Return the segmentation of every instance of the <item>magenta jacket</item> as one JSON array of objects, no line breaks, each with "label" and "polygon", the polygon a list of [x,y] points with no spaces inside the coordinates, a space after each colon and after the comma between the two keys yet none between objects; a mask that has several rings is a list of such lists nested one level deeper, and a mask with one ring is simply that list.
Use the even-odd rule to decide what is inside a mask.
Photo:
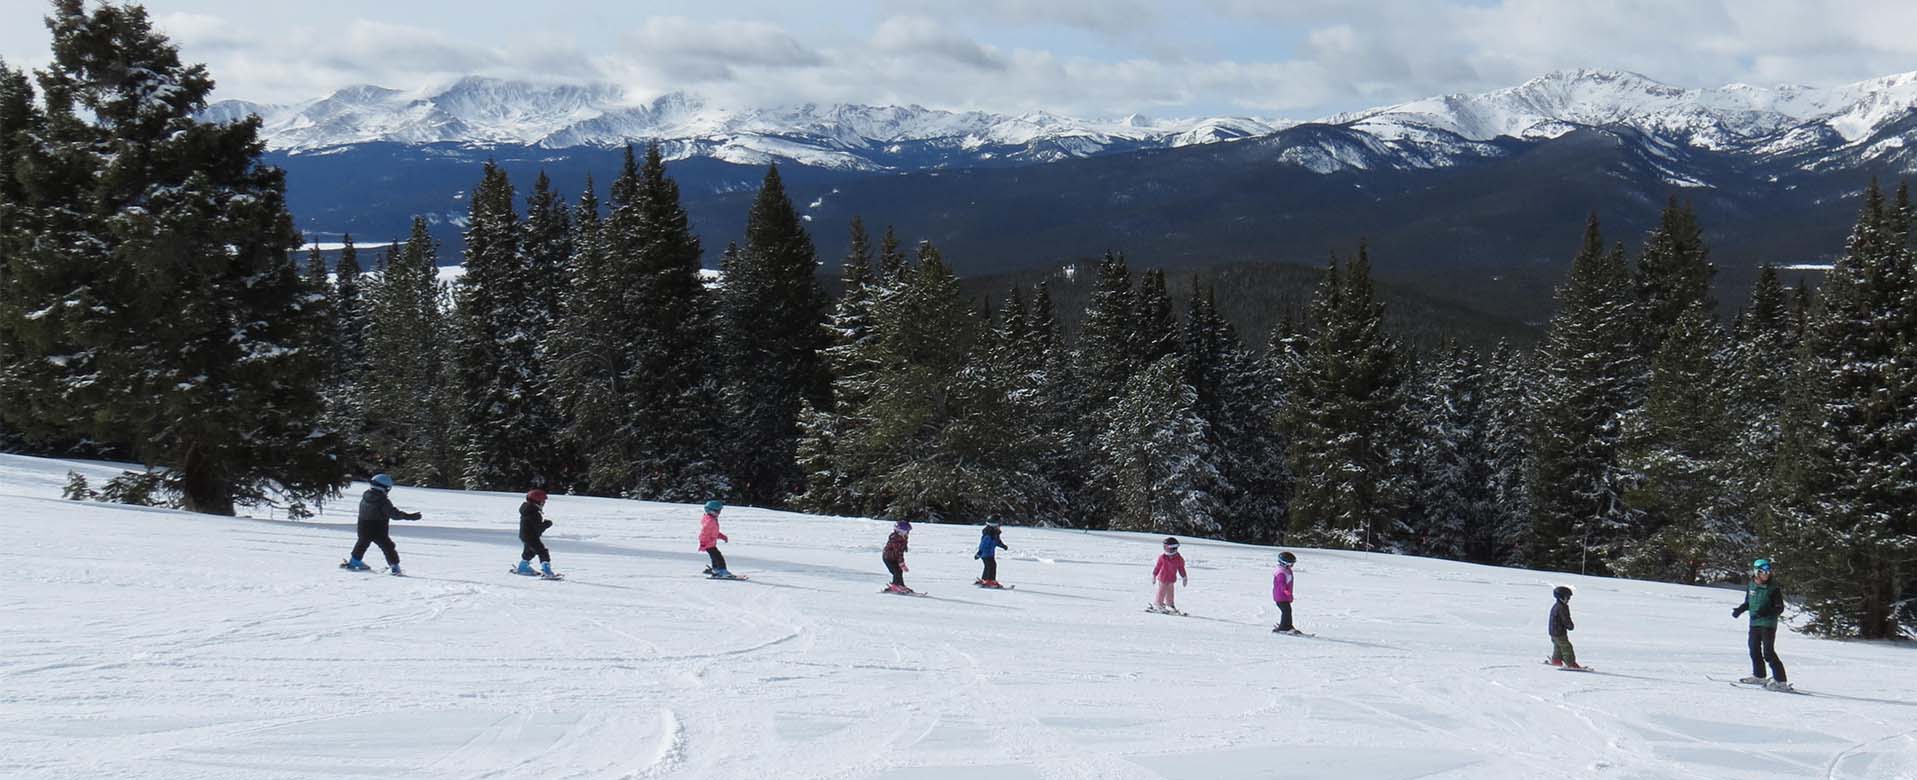
[{"label": "magenta jacket", "polygon": [[1293,601],[1293,589],[1294,575],[1291,567],[1280,564],[1274,573],[1272,595],[1275,603],[1289,603]]},{"label": "magenta jacket", "polygon": [[1180,555],[1162,554],[1157,560],[1153,572],[1154,579],[1159,582],[1174,582],[1181,577],[1187,577],[1184,560]]},{"label": "magenta jacket", "polygon": [[710,513],[705,513],[702,518],[699,539],[699,550],[704,551],[714,547],[718,540],[730,541],[728,537],[719,530],[718,520],[716,516]]}]

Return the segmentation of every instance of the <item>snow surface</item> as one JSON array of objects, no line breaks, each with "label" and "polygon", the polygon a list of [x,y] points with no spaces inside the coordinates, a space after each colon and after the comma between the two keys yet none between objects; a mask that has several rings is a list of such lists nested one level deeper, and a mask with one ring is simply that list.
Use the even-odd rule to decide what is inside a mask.
[{"label": "snow surface", "polygon": [[[932,598],[885,596],[879,554],[889,523],[732,508],[723,517],[728,558],[751,582],[710,582],[699,576],[696,507],[554,496],[547,538],[565,582],[513,577],[516,495],[397,488],[394,502],[427,518],[393,526],[410,578],[340,572],[360,485],[312,522],[216,517],[58,499],[67,468],[103,480],[113,465],[0,456],[0,514],[22,560],[0,598],[0,776],[152,778],[916,778],[1892,778],[1917,776],[1917,648],[1782,636],[1780,651],[1807,697],[1765,692],[1707,680],[1745,672],[1744,622],[1729,615],[1736,591],[1553,575],[1404,557],[1300,550],[1297,620],[1315,639],[1271,635],[1270,548],[1187,540],[1192,586],[1177,595],[1189,618],[1145,614],[1155,537],[1008,527],[999,570],[1015,591],[974,590],[976,527],[921,525],[914,534],[909,581]],[[1570,674],[1542,665],[1551,585],[1573,583],[1577,651],[1604,674]]]}]

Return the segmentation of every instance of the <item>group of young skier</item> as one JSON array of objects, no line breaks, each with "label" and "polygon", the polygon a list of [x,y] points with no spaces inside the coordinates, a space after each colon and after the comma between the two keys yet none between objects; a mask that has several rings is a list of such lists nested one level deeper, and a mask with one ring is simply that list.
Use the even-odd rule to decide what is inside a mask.
[{"label": "group of young skier", "polygon": [[[1784,608],[1784,592],[1773,582],[1772,562],[1761,558],[1754,561],[1744,601],[1731,610],[1734,618],[1750,613],[1748,643],[1753,672],[1737,682],[1782,691],[1794,691],[1775,649],[1778,619]],[[357,539],[350,557],[339,565],[345,570],[370,571],[361,558],[371,545],[380,547],[392,575],[402,575],[398,552],[389,532],[389,520],[419,521],[421,513],[400,511],[389,498],[395,482],[385,474],[374,475],[360,502],[357,519]],[[519,562],[510,573],[552,579],[564,578],[552,570],[550,552],[541,537],[554,524],[543,515],[547,497],[545,490],[532,489],[519,509],[519,538],[523,545]],[[1175,584],[1189,585],[1189,577],[1176,537],[1166,537],[1151,573],[1156,592],[1146,611],[1183,616],[1175,601]],[[1568,634],[1575,629],[1569,608],[1574,589],[1561,584],[1553,589],[1554,600],[1546,623],[1553,650],[1545,663],[1568,670],[1589,672],[1592,668],[1579,664]],[[714,499],[704,504],[698,539],[699,550],[709,555],[704,574],[715,579],[747,579],[730,572],[717,544],[731,541],[718,527],[724,503]],[[1309,637],[1293,625],[1296,554],[1281,550],[1273,575],[1272,598],[1281,616],[1272,632]],[[904,519],[895,523],[882,549],[881,560],[892,577],[882,592],[904,595],[925,595],[906,586],[904,576],[910,570],[905,561],[912,524]],[[982,562],[982,572],[973,585],[989,589],[1009,589],[997,580],[996,551],[1010,549],[1002,539],[1003,528],[994,520],[983,527],[975,558]],[[535,571],[530,562],[537,556],[541,567]]]}]

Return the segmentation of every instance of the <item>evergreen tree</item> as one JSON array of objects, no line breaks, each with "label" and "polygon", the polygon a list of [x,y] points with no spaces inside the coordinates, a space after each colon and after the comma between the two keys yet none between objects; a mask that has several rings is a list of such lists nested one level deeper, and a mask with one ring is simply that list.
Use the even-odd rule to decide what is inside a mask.
[{"label": "evergreen tree", "polygon": [[849,250],[841,266],[843,290],[827,327],[831,345],[824,350],[824,361],[833,378],[830,408],[808,404],[801,416],[802,437],[796,454],[805,480],[805,491],[794,499],[794,505],[805,511],[823,513],[872,511],[862,491],[865,476],[853,473],[855,459],[841,456],[842,446],[866,424],[866,406],[871,396],[878,356],[878,336],[872,310],[881,296],[894,288],[891,280],[875,277],[868,238],[861,219],[855,216],[850,225]]},{"label": "evergreen tree", "polygon": [[896,284],[902,282],[908,269],[908,258],[901,248],[892,226],[888,225],[881,239],[878,268],[876,274],[879,281],[885,284]]},{"label": "evergreen tree", "polygon": [[1845,254],[1828,273],[1799,356],[1798,377],[1786,416],[1777,478],[1782,487],[1782,499],[1773,505],[1768,544],[1783,546],[1777,553],[1792,563],[1794,590],[1803,595],[1814,630],[1872,638],[1899,636],[1897,597],[1917,569],[1917,519],[1909,509],[1917,504],[1917,357],[1910,342],[1917,331],[1917,303],[1907,212],[1887,204],[1873,181]]},{"label": "evergreen tree", "polygon": [[332,301],[334,313],[334,363],[331,382],[326,389],[326,418],[331,428],[340,433],[342,458],[349,473],[372,473],[366,442],[365,378],[366,374],[368,323],[366,305],[362,291],[364,282],[355,244],[350,233],[342,237],[343,246],[334,267]]},{"label": "evergreen tree", "polygon": [[1671,196],[1661,214],[1659,224],[1648,236],[1636,267],[1634,279],[1643,322],[1640,328],[1643,356],[1647,359],[1656,354],[1664,336],[1693,304],[1702,304],[1707,315],[1715,316],[1716,302],[1711,295],[1711,284],[1717,268],[1709,261],[1709,249],[1702,236],[1702,231],[1689,204],[1680,204],[1675,196]]},{"label": "evergreen tree", "polygon": [[1230,540],[1271,544],[1283,539],[1290,485],[1282,435],[1276,425],[1279,406],[1275,371],[1244,348],[1233,327],[1218,313],[1214,290],[1207,288],[1202,295],[1195,291],[1188,309],[1183,340],[1185,381],[1195,392],[1197,413],[1204,420],[1218,478],[1213,488],[1222,534]]},{"label": "evergreen tree", "polygon": [[1419,389],[1416,454],[1417,492],[1421,511],[1413,527],[1414,548],[1422,554],[1456,560],[1489,560],[1495,545],[1497,519],[1492,507],[1492,460],[1486,438],[1485,378],[1476,352],[1452,342],[1431,362]]},{"label": "evergreen tree", "polygon": [[1745,501],[1739,510],[1746,518],[1755,515],[1760,505],[1777,497],[1771,477],[1777,468],[1776,459],[1782,435],[1782,415],[1791,381],[1796,347],[1793,321],[1786,290],[1782,286],[1772,265],[1763,265],[1752,292],[1750,306],[1739,319],[1728,367],[1730,394],[1727,415],[1733,426],[1729,465],[1737,496]]},{"label": "evergreen tree", "polygon": [[453,341],[443,287],[437,279],[438,242],[430,236],[425,219],[415,217],[408,240],[389,249],[380,262],[379,277],[368,292],[370,323],[367,333],[367,368],[364,383],[368,433],[367,444],[374,470],[383,471],[406,483],[443,487],[454,485],[461,475],[456,420],[457,391],[448,374]]},{"label": "evergreen tree", "polygon": [[1135,364],[1141,366],[1149,365],[1164,357],[1176,354],[1179,348],[1179,331],[1173,304],[1168,292],[1165,273],[1160,269],[1152,269],[1143,274],[1134,300],[1135,310],[1132,339]]},{"label": "evergreen tree", "polygon": [[[8,67],[4,59],[0,59],[0,236],[25,235],[27,228],[25,214],[28,204],[23,178],[13,172],[14,162],[25,157],[23,146],[30,133],[37,131],[41,119],[30,83],[25,73]],[[0,391],[23,383],[7,377],[32,369],[23,360],[23,349],[14,330],[8,304],[0,300]],[[16,425],[9,423],[6,414],[0,412],[0,451],[12,451],[28,444]],[[0,293],[12,296],[14,290],[11,263],[0,257]],[[0,406],[14,406],[18,400],[0,396]]]},{"label": "evergreen tree", "polygon": [[516,214],[513,188],[505,172],[489,160],[470,198],[470,217],[465,232],[465,272],[458,283],[454,315],[457,320],[454,370],[459,394],[463,487],[476,490],[510,490],[550,484],[552,476],[547,455],[553,439],[554,418],[540,389],[543,371],[539,348],[549,316],[540,286],[541,275],[522,248],[523,230]]},{"label": "evergreen tree", "polygon": [[1114,496],[1111,526],[1115,529],[1180,534],[1213,534],[1220,528],[1215,490],[1219,476],[1213,465],[1206,423],[1198,414],[1196,392],[1183,381],[1184,370],[1177,356],[1165,356],[1128,380],[1107,419],[1106,427],[1097,440],[1099,470],[1096,478],[1111,485]]},{"label": "evergreen tree", "polygon": [[1291,528],[1313,543],[1356,549],[1392,548],[1405,532],[1402,513],[1408,497],[1407,475],[1393,466],[1407,456],[1401,423],[1403,371],[1395,342],[1383,331],[1384,306],[1375,300],[1366,248],[1361,245],[1358,255],[1341,271],[1334,257],[1311,304],[1309,319],[1313,330],[1286,383],[1290,399],[1284,418],[1290,441],[1289,458],[1296,492],[1289,507]]},{"label": "evergreen tree", "polygon": [[817,262],[814,248],[774,166],[769,168],[748,218],[745,243],[725,273],[718,304],[722,322],[722,349],[726,370],[726,405],[733,425],[731,471],[738,494],[750,502],[781,504],[802,489],[802,477],[795,463],[799,434],[798,417],[805,401],[818,405],[827,397],[827,380],[820,354],[826,343],[826,332],[821,326],[828,305],[816,279]]},{"label": "evergreen tree", "polygon": [[1486,492],[1490,507],[1491,536],[1488,548],[1471,558],[1489,563],[1503,563],[1515,560],[1522,544],[1531,538],[1532,509],[1530,477],[1536,470],[1529,444],[1527,396],[1532,373],[1524,355],[1500,340],[1488,361],[1484,386],[1484,436],[1487,464]]},{"label": "evergreen tree", "polygon": [[1533,472],[1530,476],[1534,520],[1520,551],[1520,562],[1532,567],[1587,572],[1608,572],[1607,558],[1631,540],[1632,514],[1622,495],[1630,479],[1621,466],[1618,452],[1625,417],[1633,411],[1643,372],[1630,276],[1620,248],[1606,251],[1595,214],[1587,224],[1583,245],[1572,265],[1568,282],[1557,291],[1560,308],[1539,348],[1530,409]]},{"label": "evergreen tree", "polygon": [[630,484],[623,385],[625,349],[621,327],[629,313],[620,307],[624,281],[608,255],[594,183],[589,178],[574,210],[570,245],[573,252],[567,264],[570,280],[561,298],[561,314],[544,348],[548,369],[547,393],[562,420],[559,445],[565,459],[560,468],[562,483],[579,490],[601,495],[620,495]]},{"label": "evergreen tree", "polygon": [[545,172],[541,171],[526,202],[526,217],[521,240],[526,261],[530,268],[532,311],[527,325],[542,353],[562,314],[565,299],[573,284],[571,264],[573,251],[573,231],[570,212],[563,198],[553,187]]},{"label": "evergreen tree", "polygon": [[903,285],[879,301],[874,317],[880,337],[868,422],[857,430],[848,449],[858,460],[852,473],[872,476],[868,493],[878,501],[882,515],[940,520],[972,521],[1005,514],[1023,518],[1054,513],[1063,496],[1033,468],[1034,436],[1012,399],[1010,379],[992,357],[982,327],[966,304],[954,276],[931,244],[924,244]]},{"label": "evergreen tree", "polygon": [[1654,360],[1644,413],[1633,418],[1625,437],[1625,466],[1639,477],[1626,497],[1643,516],[1638,533],[1644,540],[1616,557],[1613,569],[1630,576],[1671,580],[1690,584],[1736,576],[1742,568],[1725,568],[1751,546],[1751,538],[1743,518],[1739,487],[1730,464],[1735,437],[1724,387],[1729,379],[1723,334],[1702,301],[1694,301],[1668,332]]},{"label": "evergreen tree", "polygon": [[263,165],[257,118],[220,125],[197,120],[214,85],[204,66],[184,64],[141,7],[58,0],[48,18],[53,58],[39,77],[45,111],[20,112],[20,78],[1,71],[0,122],[15,128],[3,164],[11,170],[0,249],[9,266],[0,295],[1,340],[11,352],[0,393],[7,422],[45,439],[91,438],[117,446],[145,463],[167,467],[169,487],[189,510],[230,515],[236,503],[262,502],[274,489],[298,502],[329,495],[345,482],[331,433],[319,432],[322,312],[291,253],[299,239],[285,205],[283,172]]}]

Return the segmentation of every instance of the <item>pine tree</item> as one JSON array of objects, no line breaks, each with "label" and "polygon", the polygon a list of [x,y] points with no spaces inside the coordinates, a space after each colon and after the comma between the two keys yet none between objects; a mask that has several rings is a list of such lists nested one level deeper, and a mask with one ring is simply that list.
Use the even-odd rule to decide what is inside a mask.
[{"label": "pine tree", "polygon": [[1621,248],[1606,251],[1595,214],[1587,223],[1583,245],[1572,265],[1568,282],[1557,291],[1560,308],[1539,348],[1530,411],[1533,471],[1529,478],[1535,520],[1521,546],[1520,561],[1531,567],[1586,572],[1609,572],[1607,558],[1629,542],[1634,523],[1623,493],[1631,478],[1621,466],[1618,453],[1625,417],[1633,411],[1643,374],[1630,275]]},{"label": "pine tree", "polygon": [[1160,269],[1152,269],[1142,275],[1134,300],[1135,316],[1131,341],[1135,352],[1134,360],[1138,366],[1149,365],[1164,357],[1176,354],[1180,346],[1178,325],[1172,301],[1168,293],[1165,272]]},{"label": "pine tree", "polygon": [[1490,503],[1491,536],[1488,548],[1472,559],[1490,563],[1504,563],[1516,560],[1521,547],[1531,536],[1532,510],[1530,476],[1536,471],[1529,440],[1527,396],[1533,374],[1526,358],[1501,339],[1487,363],[1484,387],[1484,435],[1488,472],[1486,486],[1487,499]]},{"label": "pine tree", "polygon": [[[0,236],[26,235],[27,223],[25,219],[28,203],[23,178],[14,172],[14,163],[26,155],[22,146],[29,133],[37,132],[41,119],[31,85],[25,73],[8,67],[4,59],[0,59]],[[23,348],[11,322],[19,313],[8,309],[15,291],[11,263],[0,258],[0,318],[0,392],[22,383],[7,376],[31,370],[23,361]],[[28,444],[17,426],[9,422],[5,413],[0,411],[0,451],[12,451]],[[22,406],[19,400],[0,395],[0,408]]]},{"label": "pine tree", "polygon": [[368,430],[367,443],[373,468],[406,483],[443,487],[454,485],[461,475],[455,424],[457,391],[448,374],[453,341],[443,287],[437,279],[438,243],[430,234],[424,218],[414,218],[408,240],[389,249],[380,262],[379,279],[368,290],[370,324],[367,333],[367,366],[364,384]]},{"label": "pine tree", "polygon": [[1183,381],[1184,370],[1179,357],[1166,355],[1127,381],[1096,443],[1099,452],[1097,478],[1112,485],[1114,497],[1111,525],[1114,529],[1183,534],[1213,534],[1220,528],[1215,490],[1218,480],[1205,423],[1198,413],[1196,392]]},{"label": "pine tree", "polygon": [[734,433],[730,436],[732,472],[737,492],[748,501],[779,505],[800,491],[803,481],[796,464],[800,412],[807,401],[819,406],[827,397],[827,377],[820,354],[827,341],[822,326],[828,304],[816,278],[817,261],[814,248],[774,166],[769,168],[747,220],[746,241],[726,270],[718,298],[726,381],[726,404]]},{"label": "pine tree", "polygon": [[1642,516],[1637,532],[1644,540],[1616,557],[1613,569],[1630,576],[1671,580],[1690,584],[1731,577],[1743,569],[1726,567],[1748,549],[1752,541],[1742,513],[1745,507],[1731,465],[1731,448],[1735,440],[1726,394],[1721,391],[1728,384],[1727,347],[1720,329],[1702,301],[1694,301],[1669,330],[1655,358],[1643,414],[1633,417],[1624,441],[1624,466],[1638,478],[1625,497]]},{"label": "pine tree", "polygon": [[1486,382],[1477,353],[1452,341],[1431,362],[1419,387],[1416,454],[1417,491],[1421,512],[1413,524],[1414,549],[1425,555],[1456,560],[1489,560],[1495,547],[1497,518],[1492,508],[1492,458],[1486,441]]},{"label": "pine tree", "polygon": [[1640,329],[1643,356],[1647,360],[1655,355],[1665,335],[1693,304],[1702,304],[1707,315],[1715,316],[1716,302],[1711,294],[1711,284],[1717,270],[1709,260],[1709,249],[1702,236],[1702,231],[1689,204],[1680,204],[1675,196],[1671,196],[1661,214],[1659,224],[1648,236],[1636,267],[1634,280],[1642,318]]},{"label": "pine tree", "polygon": [[793,500],[796,507],[816,513],[871,513],[879,509],[866,489],[871,487],[867,474],[858,472],[861,460],[846,448],[869,422],[867,407],[874,392],[881,342],[874,307],[899,288],[895,278],[879,274],[873,267],[872,253],[862,220],[855,216],[850,225],[849,250],[841,265],[843,290],[827,327],[830,343],[822,355],[833,380],[829,408],[808,404],[800,421],[804,432],[798,448],[798,461],[805,480],[805,491]]},{"label": "pine tree", "polygon": [[1770,479],[1777,467],[1776,458],[1782,435],[1782,415],[1787,403],[1786,394],[1793,380],[1792,367],[1795,359],[1796,337],[1787,295],[1772,265],[1762,265],[1751,295],[1750,306],[1739,319],[1728,365],[1730,396],[1727,414],[1733,426],[1729,466],[1736,493],[1745,503],[1738,509],[1746,518],[1756,514],[1760,505],[1776,498],[1775,483]]},{"label": "pine tree", "polygon": [[1194,290],[1185,323],[1183,342],[1185,382],[1194,389],[1198,414],[1204,420],[1218,478],[1213,488],[1223,536],[1229,540],[1271,544],[1283,539],[1290,489],[1290,474],[1285,464],[1284,439],[1276,424],[1279,407],[1276,372],[1245,349],[1231,325],[1218,313],[1214,289],[1207,288],[1202,295]]},{"label": "pine tree", "polygon": [[879,340],[867,422],[855,430],[847,448],[853,459],[853,475],[871,475],[863,493],[873,496],[885,516],[967,521],[1002,515],[1026,517],[1052,512],[1063,497],[1032,466],[1034,438],[1008,390],[1011,381],[992,359],[983,327],[964,300],[955,277],[931,244],[923,244],[917,261],[898,288],[879,300],[874,313]]},{"label": "pine tree", "polygon": [[[46,439],[89,437],[118,446],[148,464],[168,467],[168,486],[189,510],[230,515],[236,505],[261,501],[275,490],[298,501],[328,496],[344,482],[331,434],[315,432],[323,358],[313,346],[321,336],[320,310],[291,253],[299,239],[284,203],[284,173],[262,164],[258,119],[218,125],[197,120],[214,85],[204,66],[184,64],[141,7],[58,1],[47,21],[53,40],[52,62],[40,75],[44,112],[32,111],[5,158],[13,179],[0,255],[9,265],[1,313],[12,366],[34,365],[4,374],[5,419]],[[0,100],[0,122],[21,126],[19,78],[0,73],[10,97]]]},{"label": "pine tree", "polygon": [[570,281],[563,294],[560,317],[549,337],[545,350],[548,367],[547,393],[562,421],[559,446],[570,457],[562,468],[562,483],[582,492],[616,496],[624,485],[625,452],[615,435],[623,424],[617,378],[621,374],[619,335],[608,329],[618,312],[614,291],[618,285],[607,260],[595,187],[589,176],[575,208],[570,244],[573,251],[567,263]]},{"label": "pine tree", "polygon": [[348,473],[370,474],[372,465],[368,457],[365,391],[368,324],[362,272],[355,244],[350,233],[342,237],[343,247],[335,264],[332,300],[334,315],[334,363],[331,384],[326,387],[326,421],[342,438],[340,449]]},{"label": "pine tree", "polygon": [[456,288],[454,372],[459,393],[463,487],[475,490],[507,490],[550,485],[553,476],[547,454],[553,440],[555,419],[540,391],[543,372],[540,346],[550,314],[541,288],[542,276],[522,247],[523,231],[516,212],[513,188],[504,170],[489,161],[470,197],[470,219],[465,231],[465,272]]},{"label": "pine tree", "polygon": [[1407,456],[1402,417],[1404,373],[1395,343],[1383,330],[1384,305],[1376,301],[1364,245],[1341,272],[1335,257],[1310,305],[1309,321],[1313,330],[1285,383],[1290,397],[1285,419],[1295,494],[1289,507],[1291,531],[1303,534],[1308,542],[1353,549],[1395,548],[1405,532],[1402,515],[1409,493],[1406,474],[1394,466]]},{"label": "pine tree", "polygon": [[1887,204],[1873,181],[1845,254],[1828,272],[1798,360],[1798,377],[1786,415],[1777,477],[1783,494],[1772,510],[1766,543],[1781,547],[1773,554],[1789,562],[1795,589],[1804,596],[1813,630],[1884,639],[1899,635],[1897,598],[1917,567],[1917,519],[1909,509],[1917,504],[1917,380],[1917,354],[1913,354],[1911,334],[1917,333],[1917,297],[1907,210]]}]

